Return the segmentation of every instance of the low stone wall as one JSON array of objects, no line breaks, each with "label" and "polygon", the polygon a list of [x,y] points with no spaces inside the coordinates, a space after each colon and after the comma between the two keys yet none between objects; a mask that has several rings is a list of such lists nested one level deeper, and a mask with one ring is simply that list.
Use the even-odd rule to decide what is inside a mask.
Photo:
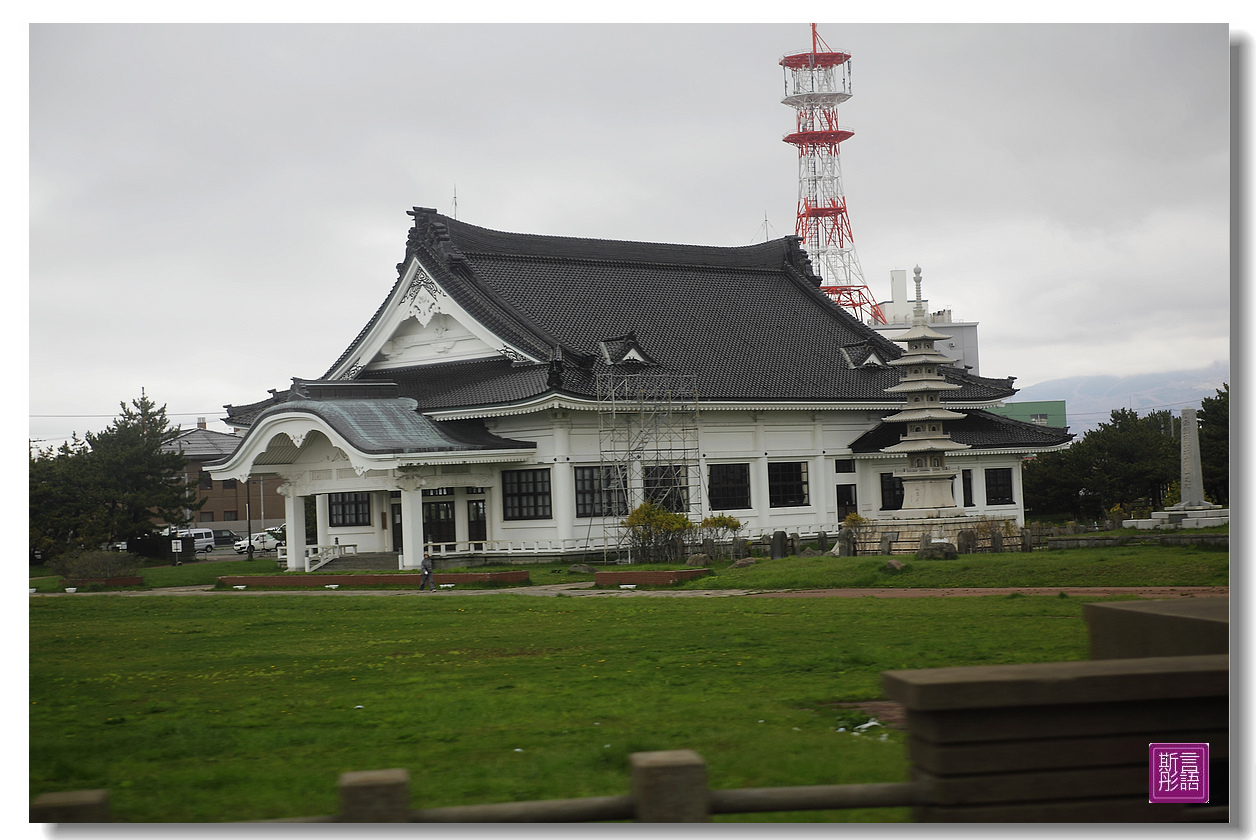
[{"label": "low stone wall", "polygon": [[[292,574],[288,575],[259,575],[221,576],[216,579],[225,586],[248,585],[263,587],[319,587],[331,584],[346,586],[407,586],[418,588],[422,574],[354,574],[344,575]],[[530,573],[526,570],[501,572],[433,573],[433,579],[436,584],[481,583],[530,583]]]},{"label": "low stone wall", "polygon": [[1212,545],[1228,548],[1228,534],[1196,534],[1192,535],[1176,533],[1154,535],[1148,534],[1089,537],[1085,536],[1063,537],[1052,537],[1047,540],[1048,549],[1062,549],[1104,547],[1115,547],[1131,545]]},{"label": "low stone wall", "polygon": [[620,584],[664,585],[670,585],[704,576],[711,573],[711,569],[705,568],[695,569],[642,571],[612,572],[595,572],[595,585],[602,586],[610,586]]}]

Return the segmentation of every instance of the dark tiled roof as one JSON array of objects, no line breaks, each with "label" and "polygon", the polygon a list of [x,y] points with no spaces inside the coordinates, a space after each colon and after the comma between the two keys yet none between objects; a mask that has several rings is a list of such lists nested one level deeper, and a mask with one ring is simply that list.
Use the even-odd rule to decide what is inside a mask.
[{"label": "dark tiled roof", "polygon": [[[980,410],[968,411],[965,419],[944,422],[943,428],[953,441],[969,445],[975,449],[987,449],[1008,447],[1027,448],[1047,448],[1059,446],[1073,439],[1074,435],[1063,429],[1027,423]],[[905,423],[888,423],[882,422],[852,442],[851,448],[854,453],[871,453],[900,442],[900,438],[906,432]]]},{"label": "dark tiled roof", "polygon": [[242,437],[236,435],[208,430],[197,427],[183,431],[171,442],[162,446],[163,451],[178,451],[191,460],[214,460],[233,453],[242,441]]},{"label": "dark tiled roof", "polygon": [[[421,410],[512,404],[554,391],[593,399],[597,372],[607,371],[602,343],[632,336],[654,372],[693,376],[701,401],[882,402],[885,388],[899,382],[896,369],[863,364],[874,352],[883,362],[900,357],[902,349],[827,299],[796,236],[735,248],[586,239],[499,232],[472,225],[417,207],[403,263],[398,265],[399,281],[414,258],[464,310],[495,335],[543,363],[513,363],[503,358],[361,373],[358,381],[396,381],[400,394],[417,400]],[[962,386],[944,397],[950,403],[992,401],[1013,395],[1012,381],[977,377],[945,367],[945,379]],[[248,406],[227,406],[230,421],[245,425],[286,397],[277,395]],[[329,376],[348,360],[385,311],[383,304],[325,376]]]},{"label": "dark tiled roof", "polygon": [[[856,366],[874,350],[884,361],[900,356],[901,349],[829,301],[818,289],[818,282],[795,237],[735,248],[581,239],[494,232],[417,207],[407,250],[465,310],[491,330],[537,358],[549,359],[558,347],[564,359],[559,390],[592,397],[593,373],[602,366],[600,342],[633,333],[642,349],[664,372],[694,375],[702,400],[884,401],[884,388],[899,381],[896,370]],[[528,375],[504,363],[486,363],[475,367],[383,372],[371,375],[395,380],[424,407],[509,403],[546,392],[555,381],[544,364]],[[950,370],[946,377],[964,387],[950,394],[949,401],[1000,399],[1014,393],[1009,381],[981,379]],[[448,375],[479,377],[476,381],[441,382]]]}]

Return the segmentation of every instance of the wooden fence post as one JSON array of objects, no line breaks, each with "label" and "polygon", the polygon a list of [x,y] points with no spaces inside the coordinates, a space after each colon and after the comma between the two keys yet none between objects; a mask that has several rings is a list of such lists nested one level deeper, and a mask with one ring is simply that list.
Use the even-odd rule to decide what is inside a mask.
[{"label": "wooden fence post", "polygon": [[112,822],[108,791],[103,789],[92,790],[44,793],[37,797],[29,810],[29,822],[34,823],[103,823]]},{"label": "wooden fence post", "polygon": [[709,814],[709,799],[705,763],[697,753],[691,750],[664,751],[635,753],[630,756],[632,794],[635,800],[635,820],[639,822],[706,822]]},{"label": "wooden fence post", "polygon": [[409,771],[403,768],[369,771],[347,772],[341,774],[338,782],[341,804],[340,822],[367,823],[409,822],[411,817],[409,802]]}]

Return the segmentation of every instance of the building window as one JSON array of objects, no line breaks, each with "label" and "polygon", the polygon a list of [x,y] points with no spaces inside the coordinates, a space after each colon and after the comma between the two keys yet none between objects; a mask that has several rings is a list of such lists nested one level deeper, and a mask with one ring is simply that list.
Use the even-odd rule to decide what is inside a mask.
[{"label": "building window", "polygon": [[646,500],[668,511],[675,513],[687,513],[689,509],[688,474],[688,467],[684,465],[655,465],[643,467],[644,496]]},{"label": "building window", "polygon": [[207,473],[202,473],[199,477],[198,487],[202,490],[212,490],[212,477]]},{"label": "building window", "polygon": [[474,544],[474,550],[483,550],[483,543],[487,538],[487,526],[486,503],[484,499],[475,499],[467,501],[468,511],[468,537]]},{"label": "building window", "polygon": [[236,510],[229,510],[223,512],[223,521],[238,521],[238,514]]},{"label": "building window", "polygon": [[444,487],[440,488],[422,489],[422,496],[426,497],[441,496],[450,496],[454,495],[454,488],[450,487]]},{"label": "building window", "polygon": [[214,522],[214,513],[211,511],[200,511],[200,522]]},{"label": "building window", "polygon": [[1012,488],[1012,477],[1010,468],[984,469],[986,488],[986,504],[991,505],[1009,505],[1014,503]]},{"label": "building window", "polygon": [[901,510],[904,494],[902,480],[891,473],[881,473],[881,510]]},{"label": "building window", "polygon": [[1034,424],[1043,425],[1047,425],[1049,421],[1048,414],[1030,414],[1030,422]]},{"label": "building window", "polygon": [[768,467],[769,489],[769,507],[795,507],[809,505],[808,487],[807,462],[769,462]]},{"label": "building window", "polygon": [[235,490],[237,487],[237,479],[225,479],[221,482],[221,486],[223,490]]},{"label": "building window", "polygon": [[837,510],[838,518],[843,520],[848,515],[852,513],[857,513],[857,494],[855,485],[836,485]]},{"label": "building window", "polygon": [[370,510],[370,493],[333,493],[328,495],[329,526],[334,527],[371,525]]},{"label": "building window", "polygon": [[453,501],[439,501],[423,503],[423,515],[424,543],[432,545],[454,543],[456,539],[456,527]]},{"label": "building window", "polygon": [[975,506],[973,495],[972,470],[962,470],[962,486],[963,506],[967,507],[971,507]]},{"label": "building window", "polygon": [[467,487],[465,491],[466,495],[471,496],[478,496],[485,495],[485,487]]},{"label": "building window", "polygon": [[736,464],[710,464],[709,469],[709,505],[712,510],[743,510],[751,508],[750,476],[750,466],[747,462]]},{"label": "building window", "polygon": [[552,516],[549,469],[532,469],[502,471],[503,501],[503,519],[510,520],[550,519]]},{"label": "building window", "polygon": [[835,471],[840,474],[845,473],[850,473],[852,474],[856,472],[855,461],[852,459],[840,459],[835,461]]},{"label": "building window", "polygon": [[575,467],[576,509],[576,516],[580,518],[599,516],[627,516],[627,477],[626,468],[621,465],[606,466]]}]

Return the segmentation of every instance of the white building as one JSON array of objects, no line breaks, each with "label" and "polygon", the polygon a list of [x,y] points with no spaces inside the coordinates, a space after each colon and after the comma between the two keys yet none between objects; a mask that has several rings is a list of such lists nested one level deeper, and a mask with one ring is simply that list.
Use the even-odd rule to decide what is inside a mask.
[{"label": "white building", "polygon": [[[286,494],[290,569],[304,564],[305,498],[314,498],[318,545],[354,544],[358,551],[402,551],[402,566],[416,566],[421,556],[411,545],[460,556],[516,552],[583,553],[617,542],[622,516],[642,498],[700,519],[714,512],[735,515],[749,533],[834,531],[852,510],[869,519],[892,519],[902,502],[901,455],[880,452],[902,436],[904,424],[881,421],[906,407],[903,396],[886,390],[897,383],[901,349],[827,300],[795,236],[738,249],[503,234],[417,208],[398,279],[356,339],[318,380],[294,379],[291,389],[254,404],[228,407],[227,422],[245,434],[232,456],[209,468],[216,478],[279,475]],[[950,437],[968,448],[949,454],[958,513],[1021,520],[1020,459],[1067,445],[1071,435],[984,412],[1015,392],[1010,383],[943,366],[946,409],[965,415],[946,424]]]},{"label": "white building", "polygon": [[[927,299],[923,301],[926,311],[926,324],[938,327],[947,334],[947,340],[937,342],[936,349],[952,360],[957,367],[966,368],[974,375],[980,375],[980,365],[978,347],[978,322],[954,320],[950,308],[929,312]],[[886,324],[869,324],[872,328],[893,341],[912,326],[916,301],[909,294],[907,286],[907,273],[904,269],[891,270],[891,292],[892,300],[878,303],[886,320]]]}]

